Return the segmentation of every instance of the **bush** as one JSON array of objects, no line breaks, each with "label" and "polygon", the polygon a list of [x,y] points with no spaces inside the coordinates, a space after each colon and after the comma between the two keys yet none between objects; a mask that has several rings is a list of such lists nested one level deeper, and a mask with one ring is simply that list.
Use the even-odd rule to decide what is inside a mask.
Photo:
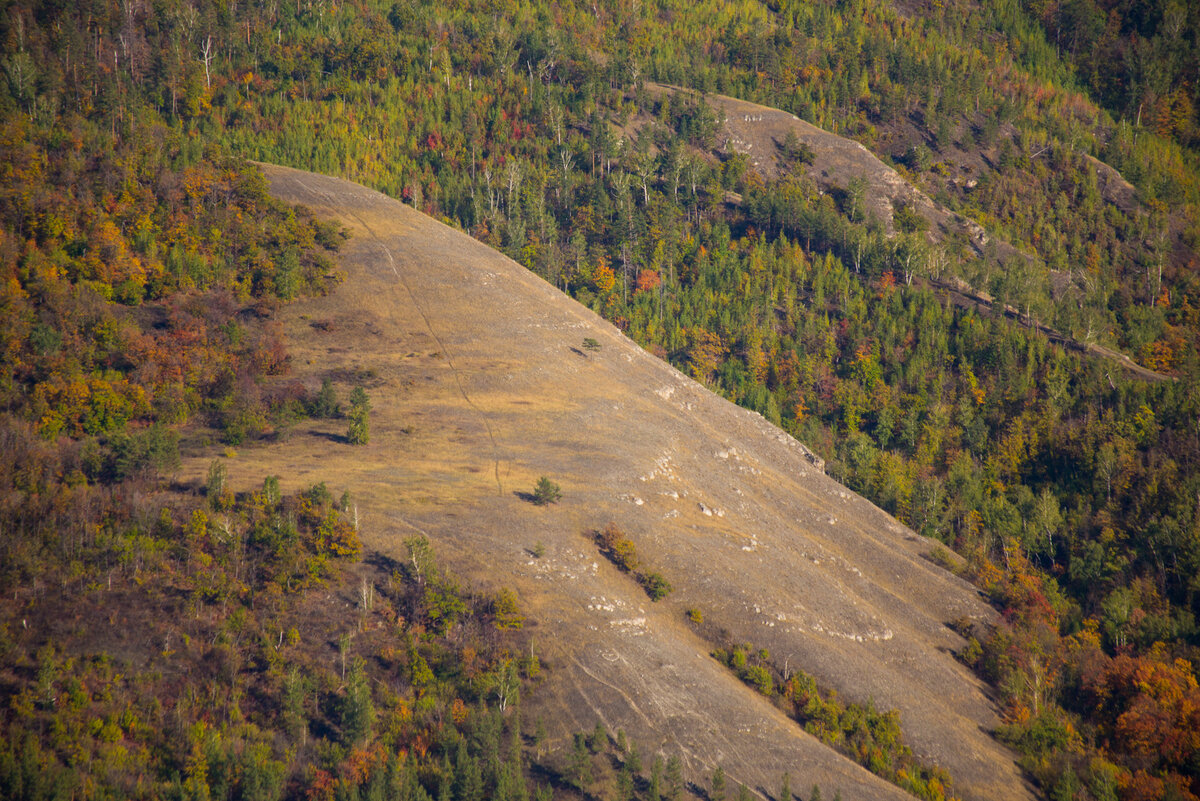
[{"label": "bush", "polygon": [[652,572],[642,576],[642,585],[652,601],[657,601],[669,594],[673,589],[669,582],[658,572]]},{"label": "bush", "polygon": [[753,686],[762,694],[769,697],[774,694],[774,681],[769,671],[764,667],[760,665],[753,665],[746,668],[742,677],[744,681]]},{"label": "bush", "polygon": [[602,553],[624,572],[632,572],[638,565],[639,560],[633,542],[629,540],[615,523],[609,523],[604,530],[596,534],[597,543]]}]

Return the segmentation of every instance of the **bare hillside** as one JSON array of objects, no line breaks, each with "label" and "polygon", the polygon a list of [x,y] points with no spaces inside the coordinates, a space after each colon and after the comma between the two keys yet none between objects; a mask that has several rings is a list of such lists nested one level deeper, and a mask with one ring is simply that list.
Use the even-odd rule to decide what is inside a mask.
[{"label": "bare hillside", "polygon": [[[266,166],[274,195],[346,224],[353,234],[342,254],[348,280],[332,297],[289,306],[284,321],[297,377],[314,386],[328,375],[346,392],[355,377],[365,381],[374,406],[370,445],[356,448],[341,441],[344,424],[303,426],[284,442],[245,450],[229,462],[230,479],[246,487],[272,472],[294,487],[321,480],[356,493],[366,544],[400,559],[404,537],[425,532],[455,571],[485,586],[515,588],[535,625],[533,641],[549,672],[526,715],[542,715],[557,744],[600,719],[612,730],[623,727],[641,748],[680,754],[691,778],[701,784],[717,763],[736,781],[772,794],[786,769],[797,789],[817,784],[850,800],[911,798],[824,746],[716,662],[683,613],[692,606],[734,640],[770,649],[774,662],[804,669],[848,698],[900,710],[905,735],[921,756],[950,770],[958,795],[970,799],[1031,798],[1010,753],[986,734],[998,723],[982,685],[951,656],[963,643],[945,624],[963,617],[986,619],[994,614],[969,586],[922,558],[931,545],[822,473],[805,448],[758,417],[729,403],[647,354],[605,322],[507,258],[394,200],[341,180]],[[611,521],[626,530],[645,560],[669,579],[676,591],[657,604],[598,553],[589,533]],[[542,474],[562,485],[561,503],[537,508],[525,497]],[[212,454],[185,463],[184,478],[199,481]]]}]

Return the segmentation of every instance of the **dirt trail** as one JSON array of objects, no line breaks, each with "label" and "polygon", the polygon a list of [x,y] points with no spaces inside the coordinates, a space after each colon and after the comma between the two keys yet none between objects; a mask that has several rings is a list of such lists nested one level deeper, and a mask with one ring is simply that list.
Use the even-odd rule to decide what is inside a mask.
[{"label": "dirt trail", "polygon": [[[679,754],[689,778],[705,786],[715,764],[762,795],[775,794],[782,771],[790,771],[794,788],[819,784],[829,797],[838,788],[847,801],[911,798],[818,742],[712,659],[684,615],[692,606],[738,641],[769,649],[775,661],[808,671],[849,699],[900,709],[905,734],[919,755],[948,769],[964,799],[1031,799],[1011,753],[985,734],[999,723],[985,688],[951,656],[964,643],[945,623],[961,618],[992,619],[994,614],[971,587],[923,558],[931,544],[821,473],[805,448],[754,414],[730,404],[640,349],[607,323],[499,253],[378,193],[340,180],[267,166],[272,194],[347,225],[353,235],[341,256],[348,280],[333,296],[289,306],[282,315],[296,376],[315,389],[322,377],[366,376],[373,405],[370,445],[355,448],[338,440],[344,426],[309,423],[278,444],[245,449],[228,463],[232,483],[247,488],[276,473],[291,488],[322,481],[354,492],[367,545],[399,558],[404,538],[422,531],[455,571],[482,586],[516,588],[549,677],[524,714],[544,717],[554,744],[566,748],[570,734],[603,721],[610,731],[623,728],[644,753]],[[668,577],[676,590],[658,604],[598,554],[588,534],[611,520],[628,532],[645,561]],[[543,474],[562,485],[562,502],[540,509],[522,498]],[[200,482],[213,453],[187,460],[182,479]],[[600,350],[582,348],[584,338],[597,339]]]},{"label": "dirt trail", "polygon": [[974,308],[984,314],[995,314],[999,313],[1028,327],[1034,328],[1052,342],[1074,351],[1116,363],[1118,367],[1146,381],[1178,381],[1176,377],[1159,373],[1138,364],[1125,354],[1095,343],[1084,343],[1062,334],[1056,330],[1034,320],[1010,306],[998,304],[991,300],[981,296],[965,285],[955,286],[947,282],[930,280],[926,282],[936,289],[943,292],[958,306]]}]

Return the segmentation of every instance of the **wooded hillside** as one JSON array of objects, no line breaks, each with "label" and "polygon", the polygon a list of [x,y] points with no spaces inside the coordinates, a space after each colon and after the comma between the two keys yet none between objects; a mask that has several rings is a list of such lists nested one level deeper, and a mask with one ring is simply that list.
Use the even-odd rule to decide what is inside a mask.
[{"label": "wooded hillside", "polygon": [[[216,628],[236,627],[230,591],[199,587],[195,559],[229,560],[246,593],[264,592],[209,518],[202,526],[179,498],[151,501],[188,445],[252,446],[321,411],[315,391],[288,381],[287,348],[270,319],[278,303],[335,290],[338,231],[268,199],[253,158],[360,180],[472,233],[612,320],[647,349],[806,442],[825,458],[828,472],[920,532],[967,556],[967,572],[1004,611],[1005,623],[964,654],[998,689],[1009,725],[1000,734],[1022,751],[1027,769],[1053,798],[1191,798],[1200,795],[1200,697],[1196,677],[1200,591],[1200,157],[1197,152],[1197,9],[1186,4],[962,2],[446,3],[307,0],[266,4],[6,1],[0,14],[0,270],[0,422],[11,463],[3,480],[0,585],[4,599],[3,773],[15,797],[54,797],[52,763],[79,773],[78,741],[104,741],[122,714],[153,720],[135,699],[87,717],[84,695],[69,714],[57,701],[65,681],[105,687],[118,679],[66,655],[78,635],[36,645],[16,631],[53,584],[59,610],[150,569],[160,585],[195,597]],[[997,248],[930,239],[919,214],[897,207],[895,235],[865,213],[859,184],[819,190],[801,146],[781,140],[788,173],[767,181],[731,145],[705,91],[772,105],[863,144],[937,202],[979,223]],[[224,749],[180,716],[174,753],[153,770],[183,796],[189,749]],[[1170,380],[1148,381],[1050,340],[1034,324],[1124,353]],[[84,794],[158,793],[137,761],[125,776],[82,784]],[[1010,317],[955,301],[934,285],[956,281],[1015,309]],[[271,672],[262,709],[278,706],[283,678]],[[238,526],[272,515],[248,498]],[[649,94],[648,79],[700,92]],[[435,767],[422,765],[421,785],[433,792]],[[331,750],[319,770],[349,764]]]}]

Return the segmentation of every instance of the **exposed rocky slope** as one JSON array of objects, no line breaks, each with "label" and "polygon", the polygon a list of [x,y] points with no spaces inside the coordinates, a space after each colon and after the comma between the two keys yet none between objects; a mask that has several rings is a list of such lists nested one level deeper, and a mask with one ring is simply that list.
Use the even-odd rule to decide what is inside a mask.
[{"label": "exposed rocky slope", "polygon": [[[348,280],[333,296],[288,307],[284,322],[297,376],[314,386],[324,377],[365,380],[374,405],[369,446],[349,446],[328,426],[306,426],[281,443],[246,450],[228,463],[232,480],[248,486],[272,472],[294,487],[322,480],[356,493],[366,544],[402,559],[404,537],[423,532],[458,573],[489,587],[515,587],[536,627],[534,642],[550,676],[526,714],[542,714],[556,742],[601,720],[612,730],[623,728],[642,749],[681,754],[688,776],[699,783],[720,763],[733,781],[773,794],[782,771],[791,771],[793,787],[839,788],[846,800],[910,797],[813,739],[708,655],[710,647],[685,620],[684,610],[694,606],[735,640],[770,649],[775,662],[806,670],[848,698],[900,710],[905,734],[921,756],[950,770],[958,794],[969,799],[1025,799],[1031,795],[1009,753],[986,733],[998,723],[984,687],[951,656],[963,642],[945,623],[965,617],[987,620],[994,614],[971,587],[923,558],[932,545],[821,473],[803,447],[754,414],[732,405],[638,348],[615,328],[505,257],[381,194],[340,180],[267,166],[273,194],[343,222],[353,234],[342,256]],[[590,534],[611,520],[627,531],[643,558],[670,579],[676,591],[658,604],[597,553]],[[524,497],[542,474],[562,485],[561,503],[537,508]],[[211,455],[186,462],[184,479],[200,481]]]}]

